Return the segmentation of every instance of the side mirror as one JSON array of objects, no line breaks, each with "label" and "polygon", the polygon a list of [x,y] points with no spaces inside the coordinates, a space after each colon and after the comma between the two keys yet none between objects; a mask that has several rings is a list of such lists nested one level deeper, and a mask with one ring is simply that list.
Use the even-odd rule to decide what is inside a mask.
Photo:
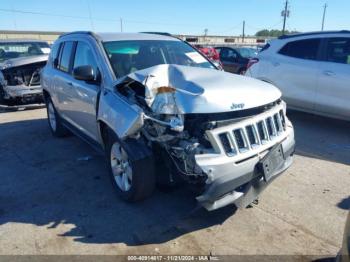
[{"label": "side mirror", "polygon": [[75,79],[89,82],[93,82],[96,80],[95,77],[94,69],[89,65],[85,65],[83,66],[79,66],[73,69],[73,76]]}]

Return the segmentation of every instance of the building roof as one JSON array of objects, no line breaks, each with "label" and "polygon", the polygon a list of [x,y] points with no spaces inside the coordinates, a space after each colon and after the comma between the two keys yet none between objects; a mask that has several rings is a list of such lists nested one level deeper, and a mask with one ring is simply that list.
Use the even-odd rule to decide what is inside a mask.
[{"label": "building roof", "polygon": [[31,42],[40,43],[46,43],[48,42],[43,40],[37,39],[30,39],[24,38],[26,39],[16,38],[12,38],[8,39],[0,39],[0,43],[33,43]]}]

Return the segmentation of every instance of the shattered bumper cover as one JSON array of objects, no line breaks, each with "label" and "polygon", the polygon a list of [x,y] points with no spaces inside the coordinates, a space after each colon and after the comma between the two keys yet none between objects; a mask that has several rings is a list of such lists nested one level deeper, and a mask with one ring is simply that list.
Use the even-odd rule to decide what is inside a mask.
[{"label": "shattered bumper cover", "polygon": [[[225,167],[231,169],[230,173],[220,177],[207,186],[206,191],[201,195],[197,197],[197,199],[201,205],[205,207],[209,211],[217,209],[230,204],[234,204],[239,208],[244,208],[254,201],[265,188],[276,178],[291,166],[293,160],[293,156],[295,144],[294,140],[292,141],[287,140],[282,143],[282,147],[284,152],[285,158],[279,169],[274,172],[271,179],[267,182],[264,179],[262,174],[257,167],[259,163],[259,159],[252,159],[238,167]],[[239,187],[243,186],[242,189]],[[242,174],[238,176],[237,174]]]},{"label": "shattered bumper cover", "polygon": [[[215,154],[200,155],[196,155],[196,163],[208,177],[205,190],[203,194],[197,197],[198,202],[209,210],[214,210],[227,205],[233,203],[238,207],[245,207],[254,201],[258,196],[266,187],[270,183],[287,169],[292,164],[295,145],[294,134],[294,130],[292,125],[285,115],[283,105],[279,105],[274,108],[254,117],[230,125],[207,131],[207,135],[216,152]],[[280,148],[283,153],[283,157],[279,157],[266,180],[262,166],[263,160],[270,155],[274,148]],[[232,153],[227,151],[228,146],[223,146],[223,142],[221,138],[223,134],[227,135],[227,143],[232,144]],[[256,144],[249,143],[253,139],[248,134],[247,129],[250,127],[255,130]],[[237,130],[241,131],[241,145],[245,144],[245,148],[238,146],[237,136],[234,135]],[[262,140],[258,128],[261,123],[265,123],[260,127],[265,130],[266,138]],[[270,135],[267,126],[269,121],[272,127]],[[281,120],[283,117],[286,127],[282,129]]]}]

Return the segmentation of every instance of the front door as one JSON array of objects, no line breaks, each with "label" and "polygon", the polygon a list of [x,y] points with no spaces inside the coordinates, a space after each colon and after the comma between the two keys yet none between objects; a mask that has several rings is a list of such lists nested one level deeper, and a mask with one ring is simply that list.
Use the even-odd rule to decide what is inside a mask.
[{"label": "front door", "polygon": [[73,100],[71,101],[72,105],[71,108],[70,117],[73,121],[76,127],[78,127],[84,134],[88,135],[91,139],[97,140],[97,135],[96,106],[99,90],[100,92],[99,71],[96,58],[91,45],[87,42],[82,41],[78,41],[76,47],[75,55],[73,62],[73,69],[82,66],[88,65],[92,67],[95,75],[95,81],[88,82],[81,80],[74,79],[72,82],[72,87],[69,91],[69,96]]}]

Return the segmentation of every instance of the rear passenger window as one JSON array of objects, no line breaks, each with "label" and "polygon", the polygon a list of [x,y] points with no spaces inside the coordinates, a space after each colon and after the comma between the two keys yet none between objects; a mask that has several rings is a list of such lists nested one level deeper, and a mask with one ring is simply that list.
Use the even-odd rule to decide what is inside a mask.
[{"label": "rear passenger window", "polygon": [[350,38],[330,38],[328,41],[327,46],[326,61],[344,64],[350,64]]},{"label": "rear passenger window", "polygon": [[58,65],[58,69],[64,72],[69,72],[70,68],[71,55],[73,47],[73,42],[69,41],[70,42],[65,42],[63,48],[62,53],[61,51],[61,56],[60,61]]},{"label": "rear passenger window", "polygon": [[296,58],[311,60],[317,60],[317,56],[320,45],[321,40],[319,39],[308,39],[306,40],[300,40],[287,43],[279,52],[279,54],[280,54]]},{"label": "rear passenger window", "polygon": [[50,52],[51,61],[54,62],[55,59],[58,58],[58,54],[60,49],[61,44],[54,44]]}]

